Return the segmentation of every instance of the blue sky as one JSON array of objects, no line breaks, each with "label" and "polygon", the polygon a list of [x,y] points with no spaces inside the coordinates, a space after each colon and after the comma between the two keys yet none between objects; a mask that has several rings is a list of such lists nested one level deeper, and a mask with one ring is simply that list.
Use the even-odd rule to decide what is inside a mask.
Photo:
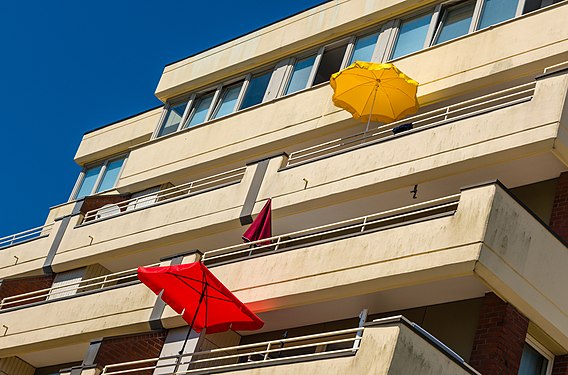
[{"label": "blue sky", "polygon": [[2,164],[0,191],[0,237],[42,225],[50,207],[67,201],[80,169],[72,160],[83,133],[161,104],[153,94],[163,68],[167,64],[323,2],[323,0],[302,0],[271,2],[252,0],[203,2],[191,1],[110,0],[82,1],[59,0],[49,1],[32,0],[23,2],[9,1],[0,2],[1,74],[0,110],[3,136],[0,149]]}]

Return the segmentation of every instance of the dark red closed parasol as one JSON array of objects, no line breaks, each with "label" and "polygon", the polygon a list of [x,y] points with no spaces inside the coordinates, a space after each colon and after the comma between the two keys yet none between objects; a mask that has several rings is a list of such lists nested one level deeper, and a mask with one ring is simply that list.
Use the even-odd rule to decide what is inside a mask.
[{"label": "dark red closed parasol", "polygon": [[[268,238],[272,237],[271,218],[271,199],[268,199],[266,203],[262,209],[249,227],[245,232],[242,237],[245,242],[251,242]],[[260,243],[260,245],[265,245],[270,244],[270,241]]]},{"label": "dark red closed parasol", "polygon": [[163,290],[161,298],[166,303],[174,310],[182,316],[192,329],[198,332],[206,328],[207,333],[215,333],[230,330],[253,330],[260,329],[265,323],[251,311],[222,284],[207,268],[202,262],[196,262],[188,264],[160,267],[138,267],[138,278],[157,295]]}]

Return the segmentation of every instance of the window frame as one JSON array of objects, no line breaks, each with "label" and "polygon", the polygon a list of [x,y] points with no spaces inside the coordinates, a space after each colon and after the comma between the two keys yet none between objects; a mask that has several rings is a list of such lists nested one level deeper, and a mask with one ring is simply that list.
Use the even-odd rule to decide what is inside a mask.
[{"label": "window frame", "polygon": [[[481,8],[481,4],[487,0],[453,0],[442,4],[439,8],[436,23],[431,22],[430,28],[434,25],[434,30],[429,46],[434,46],[445,43],[470,34],[475,31],[480,19]],[[454,7],[459,8],[457,7],[465,8],[467,2],[473,2],[474,6],[469,27],[466,33],[455,38],[449,39],[440,43],[436,43],[441,33],[448,15],[448,9]]]},{"label": "window frame", "polygon": [[[276,68],[277,67],[273,65],[271,69],[258,70],[253,73],[252,72],[246,75],[241,92],[241,96],[237,102],[235,112],[245,110],[256,106],[263,103],[268,100],[269,94],[273,76]],[[260,103],[255,104],[245,108],[242,108],[250,83],[254,78],[264,75],[265,74],[272,74],[269,80]]]},{"label": "window frame", "polygon": [[[188,96],[186,95],[179,97],[173,99],[167,102],[162,111],[157,127],[152,135],[151,139],[161,138],[177,132],[181,130],[186,118],[187,118],[188,105],[191,101],[193,94]],[[169,112],[171,108],[177,106],[182,103],[186,101],[185,108],[177,128],[176,130],[168,134],[160,136],[159,135],[165,124],[166,119]]]},{"label": "window frame", "polygon": [[555,357],[554,354],[547,349],[531,335],[527,333],[525,340],[525,343],[530,346],[540,354],[548,361],[547,367],[545,375],[552,375],[553,365],[554,367],[554,361]]},{"label": "window frame", "polygon": [[[503,21],[487,27],[483,29],[478,29],[486,0],[473,0],[475,4],[471,22],[467,33],[459,37],[435,45],[441,25],[444,20],[444,13],[448,7],[464,3],[469,0],[450,0],[439,3],[434,6],[427,7],[411,13],[406,14],[402,17],[388,21],[394,23],[390,32],[389,41],[386,47],[383,62],[396,60],[430,47],[441,45],[453,41],[457,39],[488,28],[498,24],[509,20]],[[430,13],[432,12],[430,23],[426,36],[423,48],[412,53],[400,56],[394,59],[392,58],[402,23],[416,17]],[[525,6],[526,0],[518,0],[515,14],[512,19],[516,18],[523,15],[523,10]]]},{"label": "window frame", "polygon": [[[314,81],[325,50],[345,45],[345,51],[340,69],[344,69],[351,60],[355,51],[355,45],[359,39],[378,33],[371,59],[372,62],[387,62],[397,60],[431,47],[444,44],[484,29],[478,29],[487,0],[473,0],[475,4],[470,25],[467,34],[435,45],[438,30],[442,30],[444,13],[448,7],[464,3],[469,0],[449,0],[424,7],[378,24],[367,27],[355,33],[313,48],[308,49],[239,76],[172,99],[167,101],[157,126],[151,139],[161,138],[189,128],[188,124],[191,117],[194,106],[200,95],[216,90],[211,105],[203,121],[190,127],[196,127],[207,123],[278,98],[301,92],[314,86]],[[401,25],[408,20],[431,13],[431,18],[422,48],[418,50],[392,59],[398,39]],[[295,63],[311,55],[316,55],[304,88],[289,94],[285,93],[290,85]],[[271,75],[261,102],[245,108],[241,108],[250,83],[254,77],[269,72]],[[241,80],[243,81],[234,110],[228,114],[214,118],[219,108],[221,95],[226,87]],[[176,130],[168,134],[159,136],[170,109],[187,99],[187,101],[182,117]],[[517,0],[517,6],[513,19],[522,16],[527,0]],[[554,0],[544,0],[547,3],[538,9],[552,5]]]},{"label": "window frame", "polygon": [[[443,4],[438,4],[433,7],[428,7],[408,14],[403,18],[392,20],[392,25],[385,31],[389,33],[387,45],[385,46],[386,50],[383,56],[383,62],[399,59],[427,48],[431,46],[431,42],[433,39],[440,14]],[[416,51],[403,55],[396,58],[392,58],[395,51],[396,44],[398,41],[401,25],[405,22],[431,13],[432,14],[428,28],[422,48]]]},{"label": "window frame", "polygon": [[[84,165],[76,181],[71,193],[68,201],[72,201],[114,190],[119,179],[123,171],[128,158],[128,153],[125,153],[117,155],[105,159],[90,163]],[[116,180],[112,188],[103,191],[97,192],[107,168],[108,164],[119,159],[124,159],[117,176]],[[81,198],[76,198],[79,191],[84,180],[87,170],[98,167],[101,166],[101,168],[94,183],[90,193]]]}]

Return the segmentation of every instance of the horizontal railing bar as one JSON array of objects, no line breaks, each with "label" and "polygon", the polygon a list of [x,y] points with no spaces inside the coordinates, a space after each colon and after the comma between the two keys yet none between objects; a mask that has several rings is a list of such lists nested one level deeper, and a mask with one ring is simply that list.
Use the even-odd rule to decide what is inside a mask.
[{"label": "horizontal railing bar", "polygon": [[[256,361],[224,365],[193,369],[183,370],[170,373],[170,375],[177,375],[195,373],[203,373],[207,371],[228,369],[249,366],[252,364],[256,364],[261,365],[262,363],[277,362],[289,362],[292,360],[296,360],[304,358],[317,357],[324,357],[339,353],[355,353],[359,350],[356,348],[346,348],[344,349],[340,349],[324,352],[312,353],[280,358],[269,358]],[[171,364],[159,365],[132,369],[109,372],[103,371],[100,375],[115,375],[147,370],[149,370],[167,367],[174,367],[175,363]],[[178,365],[190,365],[195,362],[183,362]],[[361,340],[361,338],[357,338],[354,340]],[[245,356],[246,354],[240,355]]]},{"label": "horizontal railing bar", "polygon": [[[492,111],[498,109],[531,100],[532,96],[525,97],[490,107],[484,108],[474,112],[469,112],[462,115],[449,118],[446,118],[446,112],[434,117],[442,117],[443,119],[436,122],[423,124],[412,128],[417,129],[437,126],[446,123],[457,121],[461,119]],[[356,149],[365,144],[376,140],[375,138],[381,134],[389,133],[392,131],[391,126],[393,123],[378,127],[374,129],[384,129],[386,130],[371,134],[357,140],[350,141],[336,147],[345,146],[340,150],[345,151],[352,149]],[[314,158],[305,160],[307,157],[313,154],[323,153],[324,150],[320,150],[311,153],[298,156],[293,159],[291,157],[288,161],[287,166],[295,165],[301,162],[308,162],[311,160],[317,159],[318,155]],[[417,123],[422,122],[430,121],[434,118],[432,117],[423,120],[415,121],[412,125],[417,125]],[[357,146],[348,146],[351,144],[355,144]],[[366,142],[361,144],[362,139]],[[302,152],[302,150],[297,152]]]},{"label": "horizontal railing bar", "polygon": [[[231,250],[262,243],[275,241],[283,237],[298,235],[315,231],[359,221],[366,219],[375,218],[379,216],[392,215],[404,211],[411,211],[423,206],[435,204],[442,204],[446,202],[454,200],[460,196],[460,193],[456,194],[423,202],[418,203],[369,215],[350,219],[301,230],[260,240],[249,242],[242,244],[234,245],[219,249],[209,251],[204,254],[203,259],[212,259],[210,254],[225,253]],[[261,245],[254,248],[256,250],[273,246],[273,244],[266,245]]]},{"label": "horizontal railing bar", "polygon": [[[170,363],[133,369],[122,370],[111,372],[107,371],[108,369],[136,365],[173,359],[182,359],[186,357],[197,357],[201,355],[208,355],[220,352],[225,352],[235,350],[241,350],[259,347],[269,347],[269,345],[280,344],[302,341],[354,333],[359,333],[357,336],[343,339],[322,341],[295,346],[285,347],[245,353],[241,353],[225,356],[207,358],[180,363],[182,365],[187,364],[202,363],[208,361],[212,361],[275,352],[298,349],[315,346],[326,345],[337,343],[355,341],[362,339],[360,335],[365,329],[364,327],[354,328],[322,333],[271,341],[214,349],[180,355],[173,355],[160,357],[106,365],[102,372],[107,375],[125,373],[135,371],[139,371],[157,368],[175,366],[175,364]],[[311,354],[324,354],[336,351],[329,351],[331,352],[313,353]],[[354,350],[352,348],[340,350]],[[205,370],[203,369],[193,369],[196,370]]]},{"label": "horizontal railing bar", "polygon": [[[220,183],[227,180],[241,178],[244,174],[246,170],[246,167],[240,167],[229,171],[220,173],[183,184],[141,196],[116,203],[115,205],[120,208],[125,208],[145,203],[143,199],[161,199],[160,203],[169,198],[163,199],[166,197],[177,194],[185,195],[195,191],[196,189]],[[101,208],[97,208],[86,212],[83,221],[95,217],[101,210]],[[147,205],[150,206],[159,202],[153,202]],[[114,214],[116,215],[108,215],[111,216],[119,215],[119,213]],[[96,218],[90,221],[98,220]],[[187,193],[183,191],[187,189]]]},{"label": "horizontal railing bar", "polygon": [[[485,95],[419,114],[377,127],[376,129],[386,129],[370,135],[363,133],[358,133],[329,141],[300,150],[291,153],[287,163],[287,167],[297,163],[309,161],[311,156],[333,152],[344,147],[348,149],[350,144],[363,141],[370,142],[382,134],[389,133],[399,124],[412,123],[415,129],[425,126],[425,124],[436,125],[446,122],[455,121],[468,116],[473,116],[478,114],[516,104],[532,98],[536,85],[535,81],[530,83],[524,84]],[[471,109],[503,101],[507,102],[470,112]],[[512,98],[526,94],[531,95],[514,100],[508,100]],[[454,115],[466,111],[470,111],[466,114],[458,116]],[[433,121],[439,117],[443,117],[442,121]]]},{"label": "horizontal railing bar", "polygon": [[[351,342],[356,341],[362,339],[356,336],[344,339],[324,341],[295,346],[284,347],[251,352],[240,353],[229,355],[224,356],[207,358],[195,360],[192,359],[190,363],[192,364],[209,362],[213,361],[236,358],[246,356],[258,355],[281,352],[285,351],[301,349],[317,346],[327,345],[346,342]],[[197,356],[199,355],[193,354],[191,356]],[[223,351],[227,351],[226,349]]]},{"label": "horizontal railing bar", "polygon": [[[274,340],[257,343],[234,346],[230,347],[218,348],[205,351],[184,354],[180,357],[196,356],[215,353],[218,352],[223,352],[233,350],[240,350],[268,345],[269,344],[275,344],[306,340],[351,333],[362,332],[366,329],[363,327],[357,327],[359,328],[354,328],[308,335],[277,340]],[[125,366],[161,360],[175,359],[181,356],[177,355],[167,356],[147,359],[132,361],[116,364],[110,364],[104,367],[107,368],[113,368],[121,366]]]},{"label": "horizontal railing bar", "polygon": [[23,237],[27,237],[34,234],[41,233],[46,230],[49,230],[54,224],[55,223],[51,223],[41,226],[37,227],[20,232],[0,238],[0,244],[6,242],[10,242]]},{"label": "horizontal railing bar", "polygon": [[[286,244],[321,236],[358,228],[365,226],[370,226],[382,222],[405,217],[412,214],[416,214],[451,206],[456,204],[458,202],[452,202],[445,204],[431,207],[406,213],[400,214],[365,222],[364,220],[360,223],[342,227],[336,229],[320,232],[313,233],[296,238],[292,238],[287,240],[279,240],[278,245]],[[249,253],[252,251],[265,249],[277,246],[276,242],[270,244],[252,248],[246,248],[236,251],[222,254],[206,258],[207,261],[224,257],[237,255],[245,253]]]},{"label": "horizontal railing bar", "polygon": [[[78,287],[77,289],[89,288],[95,286],[113,283],[127,279],[137,275],[137,268],[127,270],[83,280],[72,283],[54,287],[47,288],[12,296],[4,297],[0,302],[0,306],[6,307],[7,305],[14,304],[36,299],[42,297],[68,292],[70,288]],[[149,265],[146,267],[151,267],[159,265],[157,262],[156,264]],[[81,291],[77,294],[80,295]],[[27,298],[21,298],[23,297],[29,297]],[[104,288],[99,289],[103,290]]]},{"label": "horizontal railing bar", "polygon": [[[206,371],[217,370],[242,367],[253,364],[261,365],[262,363],[273,362],[287,362],[304,358],[317,357],[325,357],[334,354],[347,352],[356,353],[359,349],[351,348],[344,349],[339,349],[326,352],[323,352],[304,354],[287,357],[279,358],[269,358],[257,361],[216,366],[213,366],[200,369],[190,369],[174,373],[172,375],[184,374],[197,373],[202,373]],[[357,340],[361,340],[360,338]]]}]

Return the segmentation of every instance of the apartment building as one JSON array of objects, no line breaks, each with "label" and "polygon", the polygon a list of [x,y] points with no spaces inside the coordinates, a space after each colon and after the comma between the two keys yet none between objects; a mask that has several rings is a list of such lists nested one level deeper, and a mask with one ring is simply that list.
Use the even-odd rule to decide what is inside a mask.
[{"label": "apartment building", "polygon": [[[380,374],[568,374],[568,100],[568,1],[537,0],[389,1],[333,0],[166,66],[154,93],[164,105],[85,133],[74,158],[83,168],[68,201],[51,208],[44,225],[0,239],[0,373],[9,375],[84,374]],[[136,278],[137,266],[183,264],[200,260],[242,301],[266,323],[261,330],[200,334],[189,332],[187,323]],[[333,104],[329,76],[356,61],[391,62],[418,82],[419,112],[393,124],[372,123],[370,129]],[[270,197],[272,201],[273,236],[271,243],[254,247],[242,243],[241,235]],[[392,130],[409,123],[401,133]]]}]

